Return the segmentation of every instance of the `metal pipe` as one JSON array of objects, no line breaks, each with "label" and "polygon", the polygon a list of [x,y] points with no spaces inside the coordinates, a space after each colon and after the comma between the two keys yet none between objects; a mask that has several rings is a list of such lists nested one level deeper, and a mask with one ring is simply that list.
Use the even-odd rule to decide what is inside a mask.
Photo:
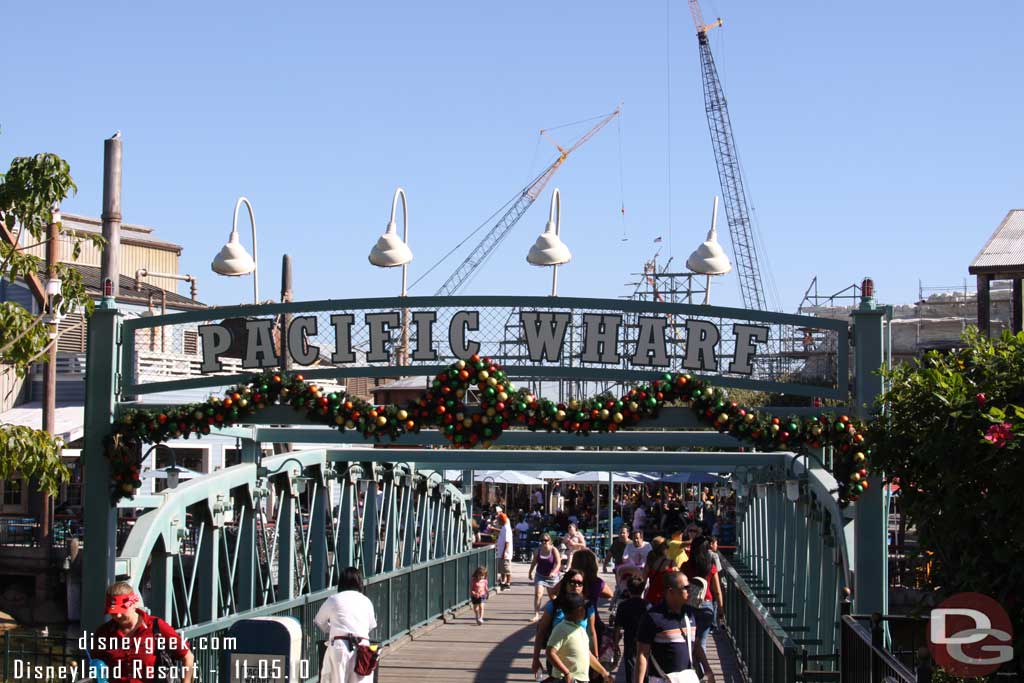
[{"label": "metal pipe", "polygon": [[121,194],[122,160],[122,145],[119,131],[110,138],[104,141],[104,169],[103,192],[102,233],[106,242],[101,255],[101,285],[104,291],[104,298],[108,297],[105,282],[110,281],[109,298],[116,299],[119,294],[120,264]]},{"label": "metal pipe", "polygon": [[196,300],[198,283],[197,277],[190,274],[176,274],[152,272],[145,268],[138,268],[135,273],[135,291],[141,291],[141,278],[148,277],[154,277],[165,278],[188,282],[190,283],[190,295],[192,300]]}]

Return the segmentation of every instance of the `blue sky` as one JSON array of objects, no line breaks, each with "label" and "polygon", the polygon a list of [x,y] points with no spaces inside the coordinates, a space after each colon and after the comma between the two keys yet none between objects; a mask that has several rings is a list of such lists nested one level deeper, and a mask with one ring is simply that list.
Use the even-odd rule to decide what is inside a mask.
[{"label": "blue sky", "polygon": [[[8,3],[5,10],[0,160],[50,150],[68,159],[80,190],[64,211],[100,215],[103,139],[120,128],[124,138],[124,220],[156,227],[160,236],[185,245],[181,270],[199,275],[201,299],[223,305],[251,299],[251,281],[213,276],[209,262],[228,236],[235,198],[246,194],[255,205],[261,261],[261,294],[277,293],[281,253],[293,255],[298,299],[396,295],[400,274],[372,268],[365,257],[386,223],[393,189],[402,184],[410,195],[411,280],[508,199],[550,160],[551,146],[538,140],[537,129],[606,113],[623,101],[621,128],[614,124],[571,157],[552,182],[562,191],[562,232],[575,260],[559,272],[560,294],[615,297],[659,245],[681,263],[705,235],[718,182],[704,117],[697,47],[685,1],[523,2],[511,3],[430,2],[332,3]],[[1024,5],[1013,0],[973,2],[771,2],[708,0],[703,11],[727,22],[712,38],[770,270],[785,310],[794,310],[813,275],[831,291],[873,274],[881,299],[897,304],[915,300],[918,285],[959,284],[968,264],[1008,209],[1024,206],[1024,137],[1021,130]],[[524,256],[546,221],[549,187],[467,291],[474,293],[544,294],[550,274],[527,264]],[[740,303],[733,274],[715,286],[715,303]],[[431,294],[458,262],[451,260],[411,293]],[[557,130],[561,142],[586,128]],[[622,196],[627,209],[625,231],[619,212]]]}]

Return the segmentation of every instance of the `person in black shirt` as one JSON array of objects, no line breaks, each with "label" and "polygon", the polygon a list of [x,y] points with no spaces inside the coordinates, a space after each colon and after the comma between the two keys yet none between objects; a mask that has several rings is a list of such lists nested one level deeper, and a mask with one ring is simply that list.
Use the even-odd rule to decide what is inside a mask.
[{"label": "person in black shirt", "polygon": [[636,663],[637,641],[637,635],[641,620],[647,612],[650,606],[642,597],[645,585],[643,579],[636,576],[628,580],[627,587],[629,598],[618,605],[614,616],[614,642],[618,644],[620,635],[623,639],[622,660],[624,664],[626,679],[626,683],[634,683],[634,674]]},{"label": "person in black shirt", "polygon": [[604,571],[608,572],[608,563],[610,559],[614,562],[613,568],[617,568],[623,561],[623,554],[630,541],[629,529],[624,523],[620,528],[619,533],[612,542],[603,562]]},{"label": "person in black shirt", "polygon": [[704,683],[716,683],[716,678],[696,637],[699,621],[707,618],[687,604],[687,579],[681,572],[668,572],[664,579],[665,590],[663,601],[646,612],[641,620],[637,635],[637,662],[634,681],[629,683],[644,683],[649,673],[651,683],[668,683],[662,675],[698,669],[706,672]]}]

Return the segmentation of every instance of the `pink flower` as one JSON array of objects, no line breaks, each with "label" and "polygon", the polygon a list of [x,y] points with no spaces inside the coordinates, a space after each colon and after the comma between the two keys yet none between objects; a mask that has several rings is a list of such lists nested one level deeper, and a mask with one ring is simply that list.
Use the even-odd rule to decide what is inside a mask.
[{"label": "pink flower", "polygon": [[979,408],[983,408],[985,405],[987,397],[986,397],[985,393],[977,393],[975,399],[976,397],[977,404]]},{"label": "pink flower", "polygon": [[1001,424],[994,424],[990,426],[983,438],[988,441],[994,446],[998,448],[1003,448],[1013,435],[1011,423],[1005,422]]}]

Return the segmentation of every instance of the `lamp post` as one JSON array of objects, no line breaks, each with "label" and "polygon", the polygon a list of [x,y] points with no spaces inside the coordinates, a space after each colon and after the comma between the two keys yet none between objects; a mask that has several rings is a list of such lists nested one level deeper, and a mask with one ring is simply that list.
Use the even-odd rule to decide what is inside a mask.
[{"label": "lamp post", "polygon": [[527,261],[531,264],[536,266],[553,268],[551,297],[557,296],[557,273],[558,265],[568,263],[572,258],[570,250],[560,239],[560,189],[555,188],[552,194],[548,221],[544,232],[538,238],[527,255]]},{"label": "lamp post", "polygon": [[[220,251],[212,262],[211,267],[214,272],[221,275],[236,277],[253,273],[254,304],[258,304],[259,300],[258,279],[258,262],[255,217],[251,202],[244,196],[238,198],[234,210],[232,228],[228,242]],[[239,240],[237,225],[239,210],[244,203],[247,208],[252,229],[253,253],[251,258]]]},{"label": "lamp post", "polygon": [[[413,259],[413,255],[408,245],[408,211],[406,194],[403,188],[397,187],[394,194],[389,221],[385,231],[371,250],[368,259],[374,266],[388,268],[402,266],[402,278],[401,297],[407,297],[407,266]],[[399,365],[406,365],[408,360],[409,310],[404,307],[402,318],[402,331],[401,350],[399,354]],[[403,215],[403,238],[399,240],[395,220],[398,200],[401,196]]]},{"label": "lamp post", "polygon": [[705,294],[704,305],[708,305],[710,301],[710,285],[712,276],[724,275],[731,271],[732,267],[728,257],[717,240],[717,216],[719,199],[717,194],[714,199],[713,212],[711,226],[706,239],[687,259],[686,267],[694,273],[705,275],[707,279]]}]

